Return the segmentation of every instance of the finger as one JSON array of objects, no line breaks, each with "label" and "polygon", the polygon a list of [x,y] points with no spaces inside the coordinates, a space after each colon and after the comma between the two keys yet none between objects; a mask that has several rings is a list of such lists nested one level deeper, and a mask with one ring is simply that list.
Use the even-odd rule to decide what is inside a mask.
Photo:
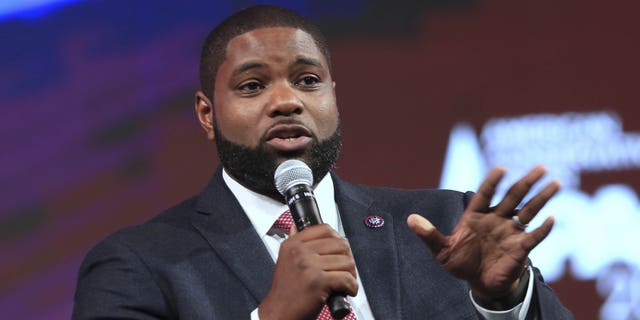
[{"label": "finger", "polygon": [[332,238],[324,238],[306,242],[306,243],[313,251],[320,255],[324,255],[339,254],[351,257],[351,247],[349,247],[349,243],[343,238],[338,239]]},{"label": "finger", "polygon": [[343,292],[351,296],[356,296],[358,291],[358,285],[356,277],[349,272],[343,271],[333,271],[329,272],[326,272],[321,282],[328,287],[331,292]]},{"label": "finger", "polygon": [[343,271],[348,272],[354,277],[356,277],[355,262],[352,257],[348,257],[343,255],[326,255],[318,257],[315,261],[316,265],[324,271]]},{"label": "finger", "polygon": [[344,238],[337,239],[333,238],[324,238],[305,242],[309,247],[313,251],[320,255],[339,255],[352,256],[349,244]]},{"label": "finger", "polygon": [[469,205],[469,208],[474,211],[482,212],[486,212],[488,209],[497,186],[500,181],[503,177],[507,169],[499,166],[491,169],[487,176],[479,188],[477,192],[473,197]]},{"label": "finger", "polygon": [[442,248],[446,246],[447,238],[441,233],[425,218],[417,214],[412,214],[407,218],[407,223],[409,227],[416,235],[422,239],[429,249],[434,256],[438,255]]},{"label": "finger", "polygon": [[326,224],[320,224],[318,225],[313,225],[306,227],[301,231],[296,232],[298,240],[305,242],[312,241],[316,239],[326,238],[330,238],[343,239],[330,225]]},{"label": "finger", "polygon": [[513,215],[514,210],[537,181],[546,173],[546,169],[542,165],[537,165],[522,178],[513,185],[508,191],[505,196],[496,207],[496,213],[501,216],[507,217]]},{"label": "finger", "polygon": [[528,224],[538,213],[542,208],[559,190],[561,186],[558,181],[552,181],[541,191],[537,194],[524,205],[518,214],[520,221],[524,224]]},{"label": "finger", "polygon": [[548,236],[553,227],[554,223],[554,217],[550,217],[545,220],[543,224],[539,227],[527,234],[525,238],[522,243],[524,249],[528,252],[534,248]]}]

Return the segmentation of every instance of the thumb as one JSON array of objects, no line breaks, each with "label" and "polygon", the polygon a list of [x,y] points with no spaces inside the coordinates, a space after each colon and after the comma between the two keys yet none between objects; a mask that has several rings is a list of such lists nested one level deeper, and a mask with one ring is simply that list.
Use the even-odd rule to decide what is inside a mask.
[{"label": "thumb", "polygon": [[438,254],[442,248],[446,246],[447,238],[441,233],[432,225],[430,221],[418,214],[413,213],[408,217],[407,222],[409,227],[426,245],[434,256]]},{"label": "thumb", "polygon": [[290,228],[288,236],[290,237],[293,236],[298,233],[298,232],[297,228],[295,224],[296,223],[292,224],[291,228]]}]

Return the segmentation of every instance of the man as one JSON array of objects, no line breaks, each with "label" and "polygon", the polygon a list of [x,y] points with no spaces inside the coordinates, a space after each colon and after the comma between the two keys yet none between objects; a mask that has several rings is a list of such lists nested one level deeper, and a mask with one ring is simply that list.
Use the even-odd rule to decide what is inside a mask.
[{"label": "man", "polygon": [[[572,317],[528,264],[527,255],[550,232],[553,222],[550,218],[537,229],[525,234],[524,228],[560,186],[552,182],[519,210],[514,209],[545,171],[538,166],[515,185],[495,208],[488,205],[505,170],[500,168],[493,169],[476,194],[437,190],[408,191],[351,185],[330,173],[340,150],[340,123],[331,73],[329,52],[322,34],[304,18],[286,9],[270,6],[255,6],[233,14],[212,31],[204,45],[201,63],[201,91],[196,93],[196,113],[209,139],[216,143],[222,166],[202,193],[170,209],[145,224],[119,231],[95,247],[87,256],[81,268],[75,300],[74,319],[121,318],[148,319],[313,319],[326,317],[325,300],[337,291],[348,294],[352,309],[348,319],[485,319],[568,319]],[[287,208],[272,182],[275,168],[286,159],[300,159],[312,167],[315,191],[325,223],[299,231],[279,226],[281,215]]]}]

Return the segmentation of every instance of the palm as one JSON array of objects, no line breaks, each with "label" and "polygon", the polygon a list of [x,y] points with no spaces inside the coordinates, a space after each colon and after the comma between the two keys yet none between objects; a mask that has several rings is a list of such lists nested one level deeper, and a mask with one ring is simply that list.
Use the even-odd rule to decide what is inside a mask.
[{"label": "palm", "polygon": [[512,219],[515,214],[527,224],[559,188],[558,183],[553,182],[536,195],[518,211],[515,209],[530,189],[532,185],[542,177],[545,169],[537,167],[511,187],[502,201],[496,207],[488,207],[498,184],[504,174],[504,169],[498,168],[492,170],[481,186],[449,236],[442,235],[424,218],[413,215],[409,218],[409,225],[425,242],[436,259],[444,268],[455,276],[468,282],[472,290],[488,296],[504,294],[512,288],[526,266],[528,253],[549,234],[554,220],[548,219],[537,229],[527,233],[516,227]]},{"label": "palm", "polygon": [[481,288],[492,288],[497,292],[507,291],[526,263],[528,253],[520,244],[525,234],[513,228],[511,221],[492,214],[467,211],[446,241],[446,244],[435,256],[445,269],[457,277],[468,281],[473,286]]}]

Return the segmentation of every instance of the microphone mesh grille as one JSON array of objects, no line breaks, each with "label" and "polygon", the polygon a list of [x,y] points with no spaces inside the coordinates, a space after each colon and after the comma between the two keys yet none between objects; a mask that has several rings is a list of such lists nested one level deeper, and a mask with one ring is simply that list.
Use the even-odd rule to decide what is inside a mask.
[{"label": "microphone mesh grille", "polygon": [[306,184],[312,187],[313,183],[313,175],[311,169],[303,161],[293,159],[282,162],[277,168],[274,175],[274,179],[277,190],[283,195],[291,187],[298,184]]}]

